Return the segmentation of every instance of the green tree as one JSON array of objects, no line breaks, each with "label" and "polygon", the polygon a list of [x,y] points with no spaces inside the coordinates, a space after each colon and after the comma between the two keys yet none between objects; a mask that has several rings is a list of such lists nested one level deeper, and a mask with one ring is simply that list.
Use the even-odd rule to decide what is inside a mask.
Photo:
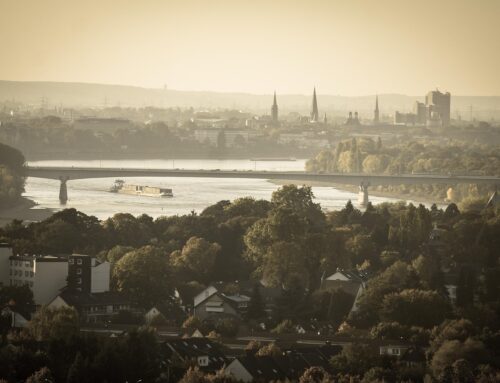
[{"label": "green tree", "polygon": [[172,262],[175,266],[186,269],[193,273],[198,279],[204,282],[209,282],[217,256],[221,250],[221,246],[217,243],[210,243],[203,238],[191,237],[184,246],[181,251],[174,251],[171,255]]},{"label": "green tree", "polygon": [[44,367],[37,371],[26,380],[26,383],[54,383],[55,381],[49,368],[45,367]]},{"label": "green tree", "polygon": [[106,260],[112,264],[114,264],[120,260],[124,255],[134,250],[134,248],[130,246],[128,246],[116,245],[107,252],[106,256]]},{"label": "green tree", "polygon": [[256,356],[272,356],[274,357],[282,355],[282,350],[273,342],[272,342],[262,347],[257,351]]},{"label": "green tree", "polygon": [[295,327],[293,326],[293,322],[290,320],[286,319],[281,322],[273,329],[270,331],[272,332],[279,335],[286,334],[290,334],[295,332]]},{"label": "green tree", "polygon": [[414,289],[408,289],[400,292],[387,294],[383,300],[380,314],[383,320],[388,321],[395,321],[403,325],[412,326],[420,326],[426,328],[430,328],[441,323],[451,311],[446,299],[434,291],[430,291]]},{"label": "green tree", "polygon": [[354,343],[344,346],[341,353],[333,357],[330,362],[332,369],[344,373],[354,375],[362,375],[372,367],[377,366],[379,362],[376,351],[373,350],[369,345]]},{"label": "green tree", "polygon": [[300,378],[298,383],[328,383],[332,382],[330,375],[323,367],[311,367],[306,369]]},{"label": "green tree", "polygon": [[42,308],[37,311],[29,323],[27,330],[30,335],[37,341],[44,341],[56,339],[65,340],[79,333],[79,325],[78,314],[74,308],[65,307],[57,308],[50,308],[46,306],[42,306]]},{"label": "green tree", "polygon": [[127,293],[136,302],[145,307],[150,307],[158,303],[166,301],[171,295],[173,289],[172,284],[171,273],[168,258],[160,249],[150,246],[144,246],[144,247],[131,251],[121,258],[115,265],[112,272],[114,283],[118,290]]},{"label": "green tree", "polygon": [[462,342],[455,340],[451,340],[445,341],[433,355],[430,365],[435,377],[440,377],[447,367],[451,367],[457,361],[461,359],[467,360],[474,365],[477,365],[487,363],[488,359],[488,354],[484,344],[480,341],[469,338]]},{"label": "green tree", "polygon": [[84,383],[88,382],[88,374],[89,366],[85,361],[81,353],[79,351],[75,357],[73,363],[69,366],[66,382],[69,383]]},{"label": "green tree", "polygon": [[254,284],[247,311],[247,317],[250,319],[260,319],[266,317],[265,307],[260,291],[259,283]]}]

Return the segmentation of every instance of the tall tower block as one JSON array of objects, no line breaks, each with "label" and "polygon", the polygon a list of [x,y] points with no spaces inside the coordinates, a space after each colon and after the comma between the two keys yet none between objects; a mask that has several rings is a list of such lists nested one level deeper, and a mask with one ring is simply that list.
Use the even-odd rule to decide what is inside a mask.
[{"label": "tall tower block", "polygon": [[279,122],[278,121],[278,108],[276,96],[276,90],[274,93],[274,97],[273,104],[271,109],[272,121],[275,123]]},{"label": "tall tower block", "polygon": [[316,90],[314,86],[313,97],[311,115],[311,122],[318,122],[319,120],[319,115],[317,101]]}]

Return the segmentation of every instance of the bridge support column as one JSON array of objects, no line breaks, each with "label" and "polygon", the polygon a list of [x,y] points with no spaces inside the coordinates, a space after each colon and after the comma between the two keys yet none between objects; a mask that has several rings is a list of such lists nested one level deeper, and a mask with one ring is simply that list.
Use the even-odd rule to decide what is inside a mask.
[{"label": "bridge support column", "polygon": [[359,187],[358,201],[359,205],[363,206],[367,206],[369,201],[369,199],[368,188],[370,184],[369,183],[361,182],[361,183]]},{"label": "bridge support column", "polygon": [[68,199],[67,184],[69,177],[65,176],[61,176],[59,177],[60,181],[60,185],[59,198],[61,204],[64,205],[65,205]]}]

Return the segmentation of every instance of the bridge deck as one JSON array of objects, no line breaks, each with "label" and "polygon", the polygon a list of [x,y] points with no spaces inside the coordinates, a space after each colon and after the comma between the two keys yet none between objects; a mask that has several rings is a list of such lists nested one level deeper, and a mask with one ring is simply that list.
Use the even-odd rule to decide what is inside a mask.
[{"label": "bridge deck", "polygon": [[259,171],[213,170],[161,169],[118,168],[62,167],[26,167],[26,174],[30,177],[53,179],[70,179],[109,178],[144,177],[182,177],[205,178],[236,178],[259,179],[271,179],[295,181],[299,182],[314,181],[332,182],[344,184],[358,185],[362,183],[372,185],[405,184],[458,184],[462,183],[475,184],[485,184],[500,185],[500,178],[491,176],[465,176],[425,174],[407,174],[395,175],[379,174],[313,173],[298,171]]}]

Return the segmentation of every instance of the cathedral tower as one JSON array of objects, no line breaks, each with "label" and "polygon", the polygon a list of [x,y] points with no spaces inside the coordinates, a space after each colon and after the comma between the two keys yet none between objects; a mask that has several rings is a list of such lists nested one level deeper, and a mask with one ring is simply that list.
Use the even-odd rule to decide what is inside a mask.
[{"label": "cathedral tower", "polygon": [[318,122],[319,120],[319,114],[318,110],[316,93],[316,89],[314,87],[313,98],[311,116],[311,122]]},{"label": "cathedral tower", "polygon": [[271,110],[272,121],[275,123],[279,122],[278,121],[278,108],[276,96],[276,90],[274,93],[274,99],[273,104]]}]

